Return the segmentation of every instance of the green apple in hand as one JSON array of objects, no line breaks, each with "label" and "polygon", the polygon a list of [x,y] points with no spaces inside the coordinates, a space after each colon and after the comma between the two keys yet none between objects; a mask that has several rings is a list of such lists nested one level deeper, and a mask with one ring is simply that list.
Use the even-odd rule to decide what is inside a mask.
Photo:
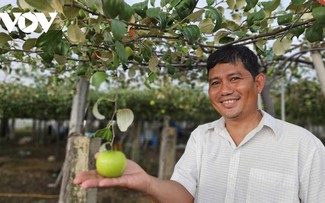
[{"label": "green apple in hand", "polygon": [[97,157],[96,162],[96,169],[97,171],[101,176],[113,178],[114,177],[118,177],[122,175],[124,171],[126,166],[127,160],[123,152],[119,151],[101,151]]}]

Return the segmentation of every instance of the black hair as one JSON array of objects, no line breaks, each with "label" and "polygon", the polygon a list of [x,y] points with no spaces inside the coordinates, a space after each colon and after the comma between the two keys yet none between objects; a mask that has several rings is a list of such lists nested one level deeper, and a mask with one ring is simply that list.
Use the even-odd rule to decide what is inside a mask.
[{"label": "black hair", "polygon": [[254,52],[252,51],[248,48],[242,45],[229,45],[222,47],[210,55],[207,60],[207,71],[209,74],[209,70],[213,68],[218,64],[227,63],[231,63],[236,64],[240,59],[244,65],[244,68],[248,70],[251,74],[254,79],[260,72],[260,68],[261,68],[260,64],[258,63],[258,59]]}]

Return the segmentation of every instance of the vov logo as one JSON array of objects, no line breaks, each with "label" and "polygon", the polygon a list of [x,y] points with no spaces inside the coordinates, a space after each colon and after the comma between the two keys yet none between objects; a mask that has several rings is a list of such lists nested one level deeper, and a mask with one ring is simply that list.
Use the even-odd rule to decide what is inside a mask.
[{"label": "vov logo", "polygon": [[[52,24],[54,20],[57,15],[57,12],[53,12],[49,13],[50,17],[51,17],[49,21],[47,19],[44,13],[36,12],[35,13],[29,12],[25,13],[15,12],[13,13],[14,17],[14,20],[11,19],[9,14],[5,12],[0,13],[0,18],[3,22],[6,28],[9,33],[12,32],[13,29],[18,22],[18,27],[21,31],[26,33],[30,33],[34,32],[37,28],[39,24],[45,32],[47,32]],[[26,25],[26,20],[30,21],[30,24]]]}]

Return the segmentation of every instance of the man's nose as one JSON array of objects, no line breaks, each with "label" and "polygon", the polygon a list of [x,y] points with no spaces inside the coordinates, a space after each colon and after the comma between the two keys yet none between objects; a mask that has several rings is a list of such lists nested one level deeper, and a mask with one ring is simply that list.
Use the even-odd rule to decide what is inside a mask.
[{"label": "man's nose", "polygon": [[224,82],[223,84],[222,82],[221,89],[221,94],[224,95],[228,95],[233,93],[233,87],[228,82]]}]

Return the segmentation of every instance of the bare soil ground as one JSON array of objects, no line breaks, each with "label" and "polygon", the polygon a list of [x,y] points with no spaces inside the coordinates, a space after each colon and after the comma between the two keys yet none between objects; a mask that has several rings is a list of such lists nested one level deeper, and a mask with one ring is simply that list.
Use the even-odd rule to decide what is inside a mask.
[{"label": "bare soil ground", "polygon": [[[32,141],[26,144],[18,144],[18,139],[11,141],[0,141],[0,203],[53,203],[58,202],[60,188],[60,184],[56,187],[49,187],[48,184],[53,184],[56,180],[64,159],[64,154],[65,148],[64,144],[60,146],[55,143],[40,144],[35,141]],[[145,196],[142,194],[137,192],[119,188],[111,188],[109,189],[99,189],[97,202],[114,203],[143,203],[152,202],[150,198]],[[54,155],[56,156],[56,160],[48,161],[49,157]]]}]

